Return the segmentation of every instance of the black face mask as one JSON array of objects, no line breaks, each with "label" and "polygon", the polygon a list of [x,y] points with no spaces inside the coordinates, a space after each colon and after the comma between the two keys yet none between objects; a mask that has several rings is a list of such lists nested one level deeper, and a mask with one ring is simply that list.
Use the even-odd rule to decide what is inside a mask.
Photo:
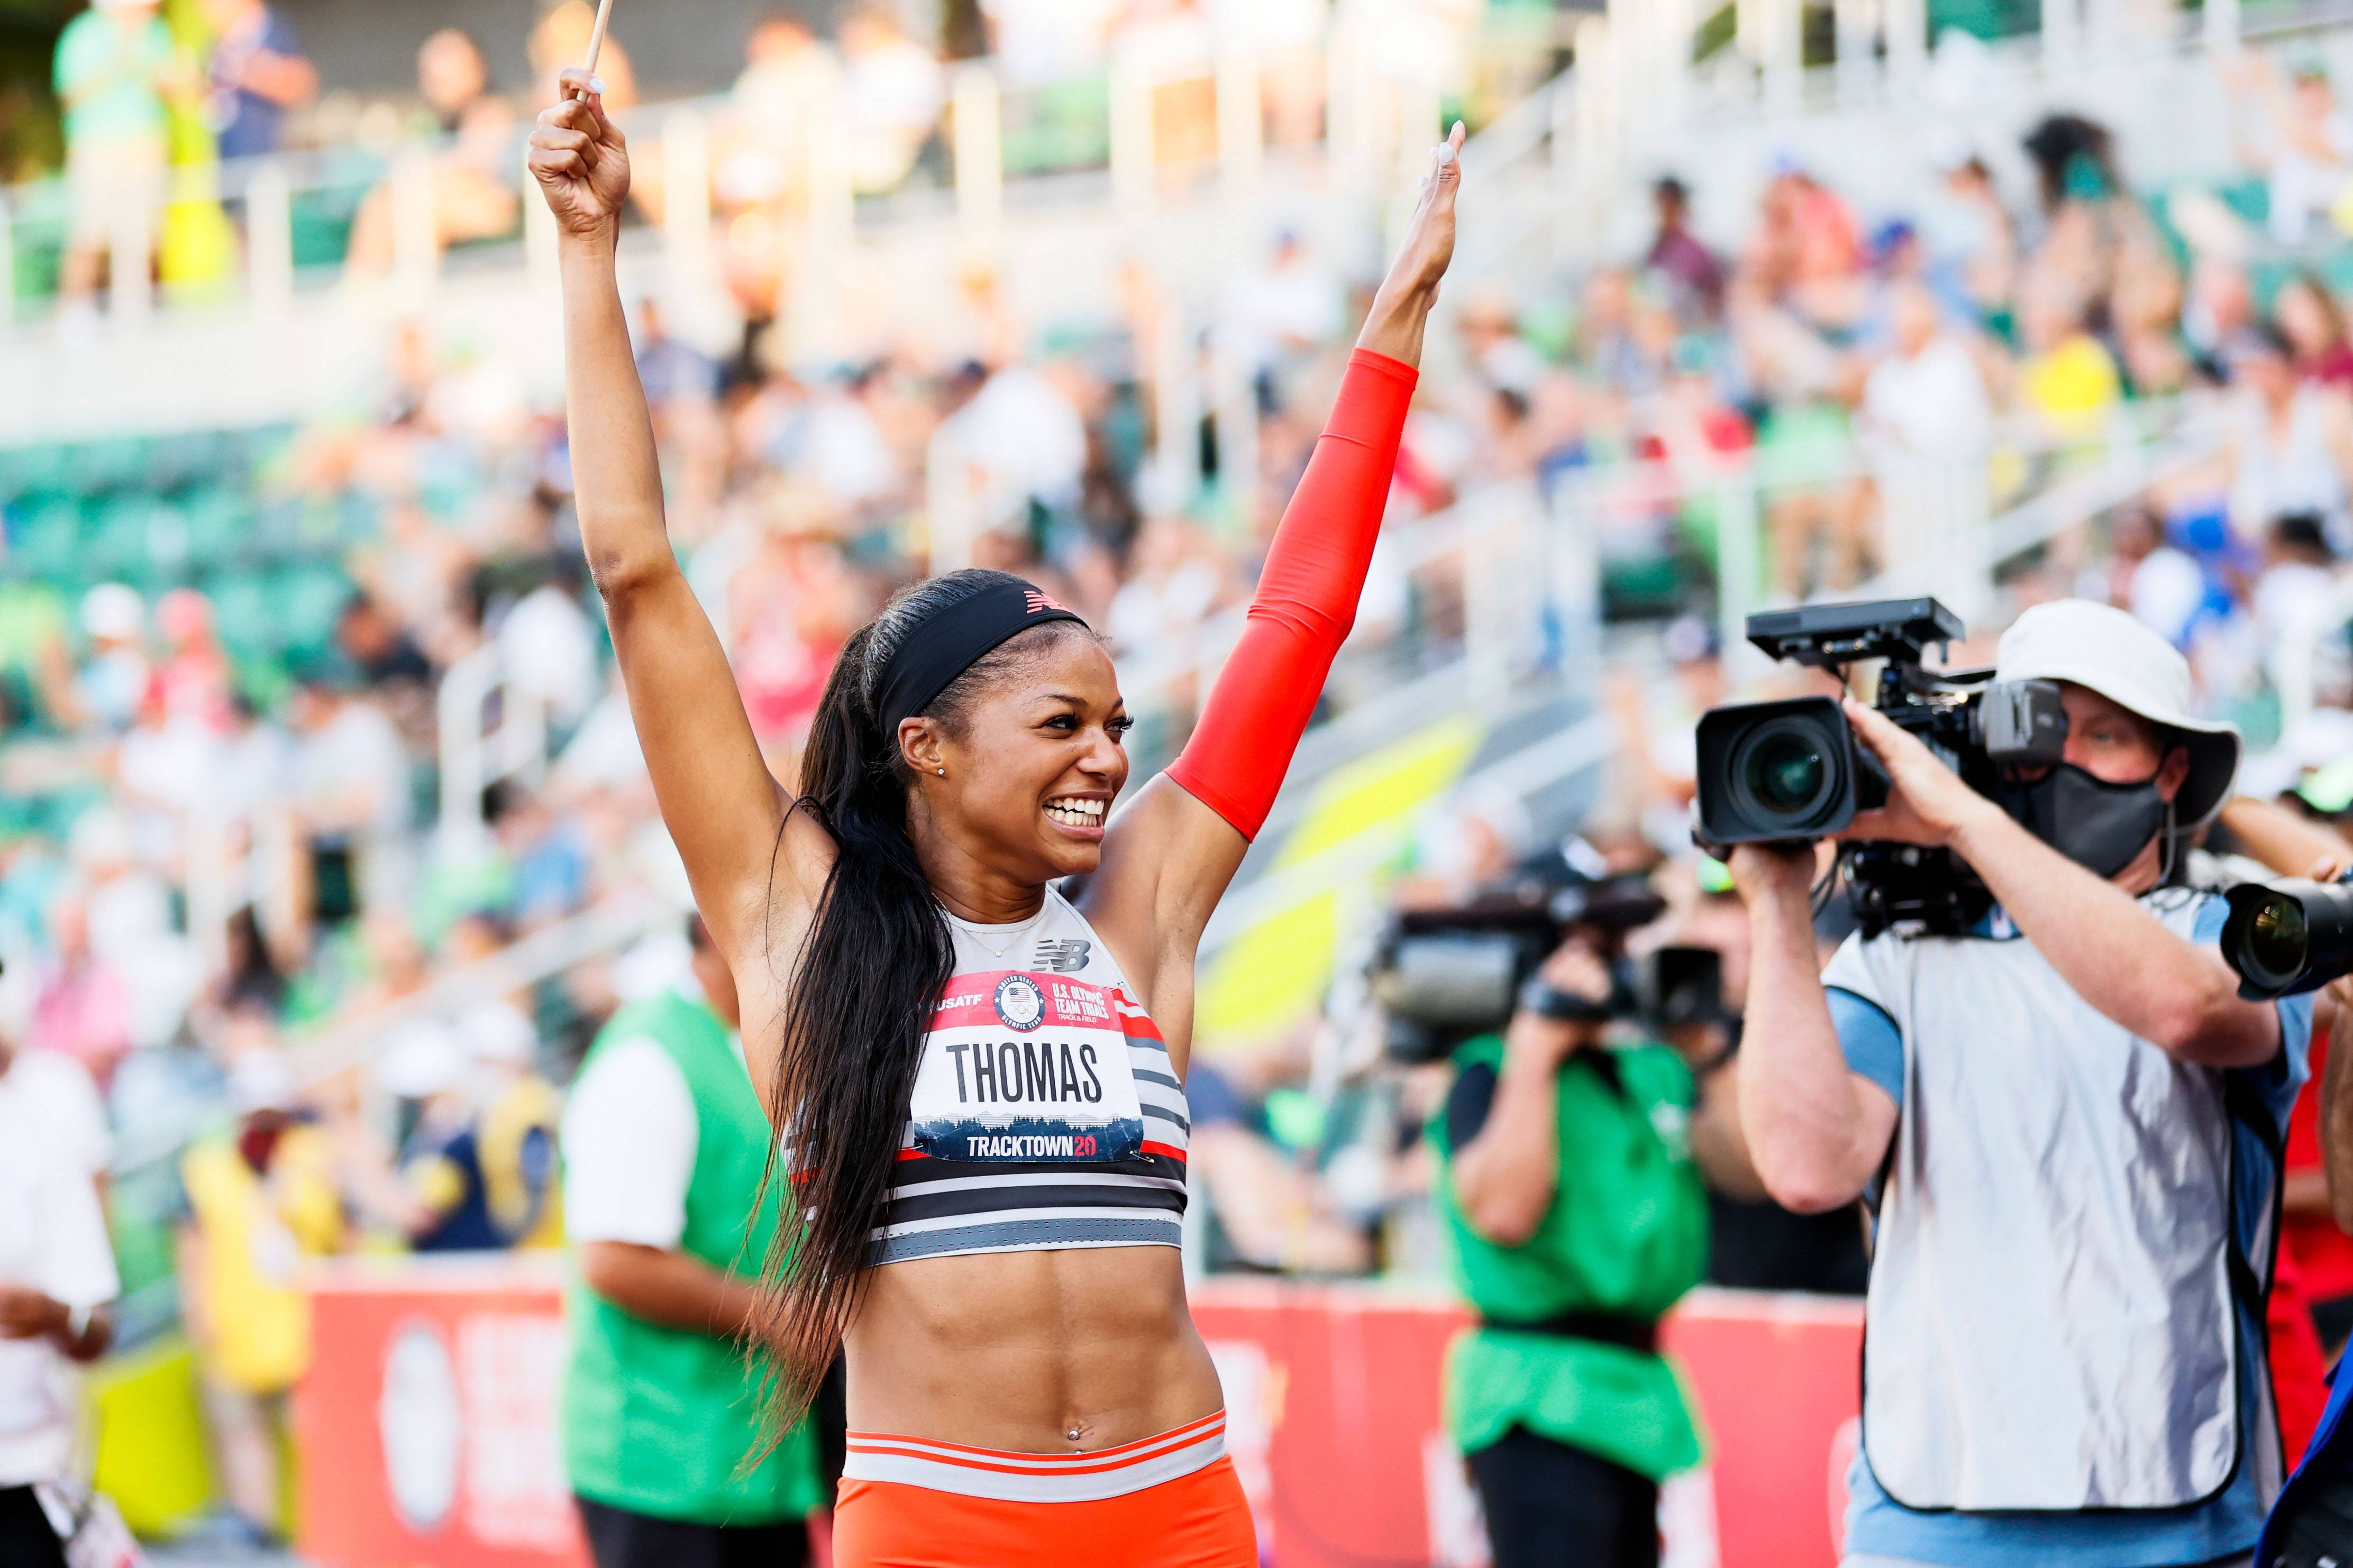
[{"label": "black face mask", "polygon": [[2168,805],[2152,775],[2147,780],[2121,784],[2102,780],[2074,765],[2062,763],[2035,783],[2005,784],[2000,798],[2005,810],[2038,838],[2105,879],[2125,869],[2166,824]]}]

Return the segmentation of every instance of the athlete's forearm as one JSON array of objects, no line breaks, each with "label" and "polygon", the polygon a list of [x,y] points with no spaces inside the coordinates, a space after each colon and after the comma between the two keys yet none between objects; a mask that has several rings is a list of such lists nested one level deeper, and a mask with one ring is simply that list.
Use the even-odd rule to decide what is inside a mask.
[{"label": "athlete's forearm", "polygon": [[1418,369],[1422,351],[1427,321],[1439,292],[1434,279],[1426,285],[1418,281],[1391,284],[1387,282],[1376,296],[1356,346],[1397,361],[1410,369]]},{"label": "athlete's forearm", "polygon": [[608,599],[641,585],[650,574],[677,569],[666,526],[652,424],[635,362],[615,269],[615,236],[608,230],[594,237],[566,234],[558,243],[564,306],[569,449],[583,545],[591,574]]},{"label": "athlete's forearm", "polygon": [[2012,921],[2080,997],[2108,1018],[2184,1060],[2216,1067],[2257,1065],[2271,1058],[2280,1045],[2276,1015],[2269,1005],[2239,1000],[2232,975],[2218,960],[2170,931],[2126,891],[2062,855],[1989,802],[1968,815],[1952,846],[1986,883]]},{"label": "athlete's forearm", "polygon": [[1379,352],[1360,349],[1353,357],[1332,415],[1276,533],[1240,639],[1220,675],[1189,742],[1169,773],[1179,784],[1250,838],[1261,827],[1341,646],[1351,628],[1377,536],[1416,376],[1410,366]]}]

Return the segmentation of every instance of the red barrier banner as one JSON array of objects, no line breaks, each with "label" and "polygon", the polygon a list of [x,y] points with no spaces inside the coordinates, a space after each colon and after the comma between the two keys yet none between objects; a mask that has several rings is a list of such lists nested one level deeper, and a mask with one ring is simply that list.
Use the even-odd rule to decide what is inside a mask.
[{"label": "red barrier banner", "polygon": [[322,1274],[312,1286],[314,1360],[294,1397],[293,1426],[300,1486],[299,1546],[306,1559],[332,1568],[585,1568],[588,1560],[561,1467],[557,1404],[568,1346],[558,1264],[493,1255],[477,1260],[364,1260]]},{"label": "red barrier banner", "polygon": [[[501,1258],[459,1264],[404,1262],[324,1272],[314,1288],[316,1355],[296,1401],[302,1554],[327,1568],[580,1568],[586,1562],[558,1457],[557,1405],[565,1348],[559,1274],[548,1264]],[[1477,1568],[1488,1562],[1474,1495],[1440,1419],[1443,1347],[1466,1320],[1451,1300],[1379,1287],[1219,1279],[1194,1287],[1193,1313],[1218,1364],[1229,1407],[1229,1447],[1258,1521],[1263,1561],[1276,1568]],[[1697,1291],[1666,1324],[1665,1345],[1687,1370],[1712,1438],[1708,1466],[1669,1483],[1662,1505],[1669,1568],[1832,1568],[1857,1406],[1861,1304],[1814,1298]]]}]

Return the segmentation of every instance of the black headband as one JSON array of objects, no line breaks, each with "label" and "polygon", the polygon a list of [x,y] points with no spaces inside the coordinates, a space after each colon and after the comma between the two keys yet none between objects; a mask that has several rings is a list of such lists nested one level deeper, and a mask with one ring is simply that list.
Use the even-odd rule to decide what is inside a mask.
[{"label": "black headband", "polygon": [[938,610],[910,631],[886,665],[875,703],[885,736],[894,736],[902,721],[918,714],[976,661],[1011,637],[1036,626],[1060,621],[1085,622],[1030,584],[1015,579],[998,583]]}]

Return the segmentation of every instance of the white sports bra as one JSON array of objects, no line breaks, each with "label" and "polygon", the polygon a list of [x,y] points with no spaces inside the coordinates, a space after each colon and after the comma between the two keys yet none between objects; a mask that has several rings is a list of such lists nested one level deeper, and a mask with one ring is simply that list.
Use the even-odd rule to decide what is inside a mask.
[{"label": "white sports bra", "polygon": [[1187,1098],[1158,1031],[1128,988],[1115,962],[1082,914],[1051,889],[1037,916],[1014,925],[980,925],[950,917],[955,967],[927,1033],[885,1220],[871,1233],[873,1264],[978,1253],[1149,1245],[1180,1247],[1189,1121]]}]

